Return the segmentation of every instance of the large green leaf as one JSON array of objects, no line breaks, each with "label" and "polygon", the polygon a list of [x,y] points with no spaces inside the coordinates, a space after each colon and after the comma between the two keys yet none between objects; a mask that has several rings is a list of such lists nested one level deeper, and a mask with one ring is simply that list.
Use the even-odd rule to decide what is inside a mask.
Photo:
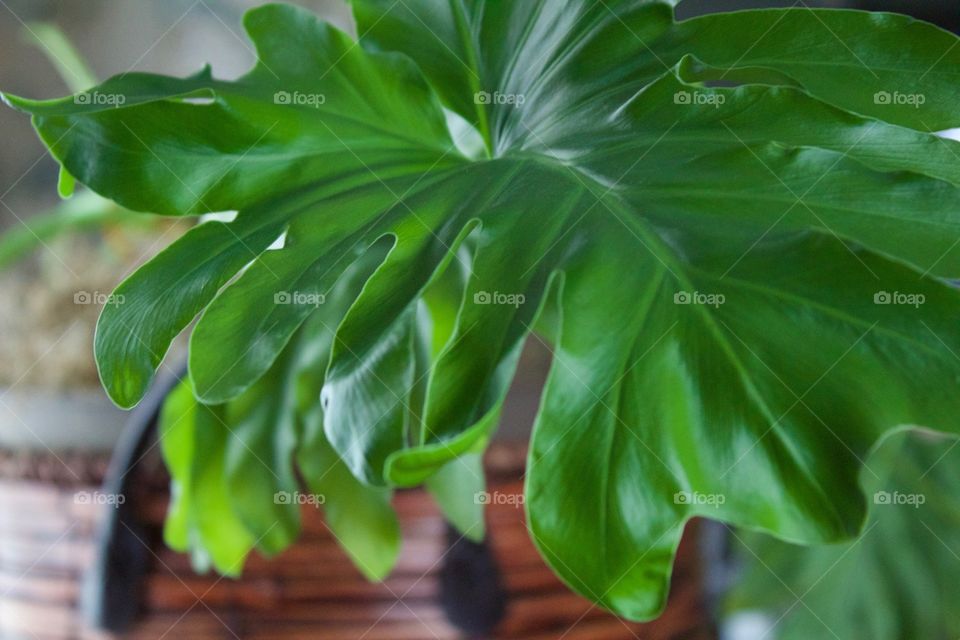
[{"label": "large green leaf", "polygon": [[[245,208],[235,223],[201,227],[175,243],[154,263],[133,274],[118,290],[131,304],[115,307],[98,331],[97,350],[101,376],[116,403],[130,407],[142,396],[171,339],[210,302],[217,290],[280,235],[287,221],[302,214],[306,223],[330,225],[332,216],[357,224],[356,209],[333,211],[327,200],[355,188],[373,188],[392,197],[392,203],[427,170],[439,171],[455,162],[441,109],[412,64],[398,55],[365,55],[346,35],[296,8],[276,5],[248,13],[245,22],[260,55],[257,67],[235,83],[213,80],[209,69],[183,80],[133,73],[114,78],[78,97],[40,103],[4,95],[7,101],[34,114],[34,124],[54,155],[81,183],[131,209],[178,215]],[[223,371],[210,375],[192,368],[202,393]],[[383,214],[372,203],[352,203],[373,220]],[[223,400],[221,390],[213,390],[210,400]]]},{"label": "large green leaf", "polygon": [[309,489],[322,501],[327,524],[335,537],[364,575],[371,580],[383,579],[394,566],[400,551],[400,534],[399,523],[390,503],[392,493],[389,489],[365,485],[354,476],[330,444],[324,431],[324,413],[319,398],[336,326],[342,317],[345,306],[355,298],[362,284],[370,274],[371,265],[382,259],[382,255],[374,253],[356,262],[325,301],[322,310],[313,314],[304,327],[298,345],[299,368],[296,381],[296,409],[302,429],[296,453],[296,461]]},{"label": "large green leaf", "polygon": [[[619,611],[638,617],[663,605],[672,556],[686,518],[702,515],[767,530],[789,539],[808,542],[840,539],[857,533],[866,511],[856,480],[859,467],[873,443],[894,425],[926,424],[956,431],[956,391],[960,346],[952,320],[960,310],[955,291],[910,269],[822,234],[811,234],[755,248],[729,276],[720,278],[726,257],[686,266],[687,281],[676,280],[677,264],[647,258],[640,265],[625,252],[636,240],[611,238],[589,251],[568,271],[561,300],[563,324],[533,442],[526,494],[534,537],[555,568],[574,586]],[[926,304],[909,310],[873,303],[877,281],[892,291],[910,291],[926,298]],[[611,323],[607,305],[630,306],[635,309],[623,322]],[[694,294],[721,305],[678,304]],[[570,553],[570,543],[602,551],[592,555]],[[609,254],[619,243],[623,259],[616,261]]]},{"label": "large green leaf", "polygon": [[[528,516],[535,541],[556,571],[579,592],[630,618],[650,618],[663,607],[674,549],[687,519],[702,514],[806,543],[838,540],[858,532],[866,514],[857,474],[871,447],[891,429],[916,424],[958,433],[956,384],[960,377],[960,293],[941,278],[960,276],[960,145],[924,132],[956,125],[955,38],[930,26],[895,16],[802,10],[747,12],[677,23],[663,2],[355,0],[363,47],[299,9],[272,5],[253,10],[245,20],[261,60],[237,83],[218,82],[208,71],[184,80],[130,74],[92,91],[130,97],[109,109],[70,99],[42,103],[5,98],[33,116],[52,152],[78,180],[128,206],[176,214],[238,208],[236,221],[202,224],[120,286],[127,302],[104,314],[96,343],[103,381],[119,404],[137,402],[173,336],[204,311],[191,340],[190,374],[202,402],[228,404],[275,381],[271,372],[294,342],[354,261],[370,263],[336,321],[327,321],[331,342],[321,401],[302,405],[307,446],[298,447],[298,464],[316,476],[331,468],[328,444],[369,491],[374,514],[355,520],[385,532],[383,487],[426,482],[460,456],[477,454],[492,435],[524,341],[535,327],[552,340],[556,354],[533,437],[527,481]],[[464,157],[448,132],[443,106],[475,126],[486,143],[486,158]],[[295,395],[281,389],[271,395],[279,417]],[[925,96],[909,107],[881,92]],[[278,442],[263,419],[255,442]],[[707,79],[741,82],[737,88],[706,87]],[[381,575],[388,561],[374,560],[367,575]]]},{"label": "large green leaf", "polygon": [[298,373],[297,349],[293,348],[287,350],[269,371],[247,391],[225,405],[225,422],[231,435],[226,448],[226,475],[233,508],[258,540],[260,548],[273,554],[287,547],[298,535],[300,522],[299,505],[293,501],[278,499],[280,495],[296,493],[299,485],[294,468],[294,455],[299,439],[295,397],[297,390],[292,380]]},{"label": "large green leaf", "polygon": [[400,552],[400,532],[398,520],[390,504],[391,491],[364,485],[354,477],[327,440],[323,431],[323,412],[318,408],[307,416],[304,443],[298,459],[311,491],[323,501],[326,522],[338,541],[364,575],[371,580],[383,579],[392,569]]},{"label": "large green leaf", "polygon": [[482,541],[485,534],[485,525],[483,517],[484,493],[486,487],[481,455],[477,453],[470,453],[448,463],[426,481],[426,485],[436,500],[448,521],[458,529],[465,537],[476,542]]},{"label": "large green leaf", "polygon": [[225,475],[225,452],[229,439],[229,433],[220,408],[211,408],[196,401],[187,382],[181,382],[167,399],[160,417],[159,434],[163,456],[171,475],[171,502],[164,532],[166,543],[176,550],[192,552],[197,569],[204,569],[209,564],[225,575],[239,575],[246,557],[257,542],[233,510]]},{"label": "large green leaf", "polygon": [[960,498],[960,478],[956,466],[957,440],[897,434],[870,457],[863,481],[872,499],[870,519],[863,536],[851,543],[801,548],[759,534],[737,533],[734,541],[743,574],[727,600],[729,610],[767,610],[773,623],[770,639],[803,640],[813,637],[837,637],[846,639],[897,640],[904,638],[944,639],[957,637],[960,632],[960,614],[954,605],[960,598],[960,583],[955,579],[960,568],[957,503]]},{"label": "large green leaf", "polygon": [[[172,501],[165,530],[166,541],[175,549],[191,551],[199,568],[210,564],[225,574],[236,575],[253,546],[267,554],[276,554],[290,545],[300,530],[300,510],[305,503],[324,510],[330,529],[361,571],[372,580],[384,577],[394,565],[399,551],[399,526],[390,504],[391,490],[368,487],[353,476],[324,437],[320,394],[335,327],[354,298],[378,255],[354,262],[318,308],[314,310],[265,375],[245,391],[224,404],[208,405],[198,402],[187,379],[165,401],[159,432],[164,455],[172,477]],[[301,491],[301,475],[309,492]]]},{"label": "large green leaf", "polygon": [[[531,0],[527,2],[492,2],[484,0],[352,0],[362,41],[372,49],[402,51],[417,61],[449,107],[479,127],[498,150],[553,142],[552,134],[570,129],[568,118],[589,114],[599,122],[635,92],[690,54],[703,62],[698,66],[703,78],[801,86],[822,101],[853,111],[922,130],[937,131],[955,126],[960,56],[954,35],[906,16],[856,11],[785,9],[713,14],[675,23],[668,3],[655,0],[621,0],[595,3],[578,0]],[[518,109],[514,97],[521,97],[523,104]]]}]

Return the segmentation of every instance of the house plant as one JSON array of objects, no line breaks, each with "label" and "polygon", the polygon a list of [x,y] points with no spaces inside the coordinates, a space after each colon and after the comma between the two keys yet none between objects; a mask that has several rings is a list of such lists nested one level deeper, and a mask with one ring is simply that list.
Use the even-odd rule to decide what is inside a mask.
[{"label": "house plant", "polygon": [[[119,286],[126,303],[103,311],[95,348],[103,386],[121,407],[142,397],[172,338],[203,312],[191,335],[189,381],[173,395],[164,416],[164,449],[178,490],[167,539],[226,572],[235,571],[252,545],[272,553],[291,543],[298,529],[297,506],[274,497],[299,491],[298,474],[328,501],[371,507],[340,511],[348,520],[386,513],[389,488],[429,482],[439,472],[465,478],[461,457],[482,450],[491,434],[521,346],[531,332],[553,345],[554,362],[532,438],[525,501],[532,537],[551,566],[573,589],[627,618],[650,619],[664,606],[672,558],[686,520],[700,514],[804,543],[846,539],[861,530],[867,507],[856,478],[863,458],[891,430],[919,424],[955,434],[959,293],[945,281],[958,271],[958,145],[932,134],[957,125],[956,38],[931,26],[893,14],[795,9],[722,14],[675,22],[668,2],[555,0],[524,3],[356,0],[361,45],[298,8],[273,4],[250,11],[244,22],[260,58],[254,70],[236,82],[218,81],[208,68],[183,80],[131,72],[78,97],[43,102],[5,95],[11,106],[29,113],[52,153],[78,181],[132,209],[180,216],[236,208],[236,220],[201,224]],[[388,570],[394,533],[372,525],[351,551],[376,576]],[[224,515],[211,525],[199,505],[218,504]]]}]

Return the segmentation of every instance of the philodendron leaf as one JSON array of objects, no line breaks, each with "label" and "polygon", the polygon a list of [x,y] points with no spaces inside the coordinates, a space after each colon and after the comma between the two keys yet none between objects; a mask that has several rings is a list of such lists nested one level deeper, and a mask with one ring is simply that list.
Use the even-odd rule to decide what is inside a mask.
[{"label": "philodendron leaf", "polygon": [[[237,208],[235,222],[202,224],[122,284],[123,301],[103,314],[96,347],[102,376],[111,395],[124,406],[138,401],[172,337],[203,312],[191,342],[190,375],[203,402],[228,403],[257,387],[356,260],[372,262],[335,323],[320,407],[306,401],[314,447],[297,449],[301,466],[324,467],[327,442],[354,476],[373,487],[374,521],[381,523],[386,486],[420,484],[460,455],[477,453],[491,437],[523,343],[534,328],[547,323],[556,354],[535,429],[527,478],[527,508],[534,539],[553,568],[578,591],[629,618],[650,618],[663,607],[672,560],[685,521],[701,514],[805,543],[838,540],[859,532],[866,512],[857,474],[871,447],[890,430],[907,424],[959,432],[960,293],[944,279],[960,277],[960,145],[926,132],[958,126],[957,39],[928,25],[888,14],[803,9],[742,12],[675,23],[668,3],[641,1],[354,0],[363,47],[298,8],[271,5],[251,11],[245,21],[260,57],[254,71],[235,82],[218,81],[208,71],[183,80],[132,74],[109,81],[77,100],[33,102],[7,96],[8,102],[30,113],[53,154],[79,181],[131,208],[178,214]],[[463,157],[447,130],[444,106],[475,126],[487,145],[485,157]],[[282,250],[266,251],[282,235]]]},{"label": "philodendron leaf", "polygon": [[296,494],[299,484],[294,469],[293,457],[299,440],[295,398],[296,388],[291,380],[298,374],[296,348],[285,351],[271,369],[251,388],[224,406],[224,419],[231,436],[226,443],[226,473],[231,502],[237,514],[257,539],[259,548],[269,553],[276,553],[287,547],[299,535],[300,516],[298,503],[285,497]]},{"label": "philodendron leaf", "polygon": [[[204,308],[223,284],[262,253],[294,217],[333,228],[338,217],[360,229],[362,218],[377,220],[428,170],[440,171],[457,163],[441,109],[413,64],[397,54],[371,56],[354,46],[347,35],[294,7],[271,5],[248,13],[244,22],[257,47],[259,62],[250,73],[233,83],[214,80],[208,69],[184,80],[134,73],[116,77],[77,97],[39,103],[5,95],[10,104],[34,114],[34,124],[52,152],[79,182],[131,209],[168,214],[194,214],[243,208],[236,222],[197,228],[166,250],[158,261],[133,274],[118,290],[130,304],[115,307],[98,328],[97,353],[101,377],[113,400],[127,408],[142,397],[172,338]],[[328,201],[354,189],[374,190],[390,204],[359,203],[356,209],[337,208]],[[250,370],[240,364],[232,373],[218,369],[212,376],[194,366],[192,371],[202,393],[224,374],[237,378]],[[236,381],[224,378],[205,400],[223,401],[222,386],[236,394],[253,380]],[[252,360],[263,361],[261,352],[247,354]],[[373,233],[387,232],[382,224]]]},{"label": "philodendron leaf", "polygon": [[400,552],[400,532],[398,520],[390,504],[391,490],[367,486],[356,479],[327,441],[323,429],[323,414],[319,406],[305,416],[304,441],[298,457],[300,467],[317,502],[322,502],[327,524],[339,543],[353,560],[358,569],[370,580],[384,579],[392,569]]},{"label": "philodendron leaf", "polygon": [[[290,546],[300,529],[300,510],[305,503],[323,509],[330,529],[358,567],[370,580],[384,577],[394,565],[399,551],[399,526],[390,504],[391,490],[365,486],[351,474],[323,434],[323,415],[319,397],[335,328],[376,262],[383,257],[373,252],[354,262],[328,296],[312,301],[309,317],[264,376],[240,395],[220,405],[198,403],[187,380],[167,398],[161,417],[160,436],[164,455],[172,477],[172,500],[165,531],[167,542],[173,548],[191,552],[199,569],[211,564],[219,571],[232,575],[239,573],[243,558],[254,547],[271,556]],[[301,492],[301,476],[308,490]]]},{"label": "philodendron leaf", "polygon": [[485,524],[483,518],[483,507],[486,503],[485,480],[481,453],[468,453],[446,464],[426,481],[426,486],[437,502],[448,521],[467,538],[476,542],[482,541],[485,533]]},{"label": "philodendron leaf", "polygon": [[921,130],[938,131],[955,126],[960,56],[953,34],[903,15],[840,10],[783,9],[713,14],[675,23],[669,1],[629,0],[593,3],[580,0],[532,0],[528,2],[490,2],[483,0],[352,0],[362,41],[372,49],[401,51],[416,60],[449,107],[479,127],[498,148],[554,142],[551,134],[571,129],[568,118],[588,113],[601,121],[633,93],[690,54],[701,60],[700,71],[704,78],[801,86],[820,100],[845,109]]},{"label": "philodendron leaf", "polygon": [[959,451],[956,440],[913,434],[895,434],[870,457],[862,478],[871,500],[869,521],[861,537],[850,543],[803,548],[750,532],[735,532],[734,542],[743,575],[726,599],[728,611],[761,610],[769,614],[772,627],[767,637],[779,640],[804,640],[811,637],[868,638],[872,640],[899,640],[905,638],[953,638],[960,634],[960,614],[954,604],[960,599],[960,583],[956,581],[960,533],[960,476],[956,462]]},{"label": "philodendron leaf", "polygon": [[208,560],[219,573],[234,576],[239,575],[246,557],[257,542],[233,510],[225,475],[226,456],[225,452],[229,439],[229,432],[220,408],[211,408],[196,401],[188,383],[184,381],[177,386],[165,402],[158,427],[162,454],[172,477],[171,502],[164,532],[166,543],[176,550],[191,552],[198,567],[203,567]]},{"label": "philodendron leaf", "polygon": [[319,398],[336,326],[342,318],[347,304],[354,299],[376,263],[383,259],[382,253],[370,252],[355,262],[321,306],[308,320],[297,343],[298,374],[296,380],[297,397],[296,404],[301,431],[296,453],[296,460],[301,473],[316,502],[322,502],[326,522],[334,536],[363,574],[370,580],[383,579],[392,569],[400,552],[400,527],[390,502],[393,493],[390,489],[365,485],[353,475],[327,439],[324,429],[323,409]]}]

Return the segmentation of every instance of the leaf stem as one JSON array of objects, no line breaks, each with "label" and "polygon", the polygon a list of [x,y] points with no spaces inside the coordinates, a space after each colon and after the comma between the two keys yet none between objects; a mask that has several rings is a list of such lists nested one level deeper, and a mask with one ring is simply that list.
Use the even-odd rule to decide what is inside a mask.
[{"label": "leaf stem", "polygon": [[[467,57],[467,65],[470,76],[469,80],[474,96],[484,90],[480,83],[480,71],[478,58],[460,0],[449,0],[455,17],[457,29]],[[493,156],[492,139],[485,105],[475,99],[475,109],[478,120],[476,124],[483,139],[488,158]]]}]

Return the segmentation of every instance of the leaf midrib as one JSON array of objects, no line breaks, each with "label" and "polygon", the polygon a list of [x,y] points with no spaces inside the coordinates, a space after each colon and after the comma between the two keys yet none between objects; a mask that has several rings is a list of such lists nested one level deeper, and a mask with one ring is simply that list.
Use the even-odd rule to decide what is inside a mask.
[{"label": "leaf midrib", "polygon": [[[615,403],[617,410],[605,454],[605,469],[612,469],[612,459],[618,435],[621,431],[621,426],[615,423],[623,421],[621,417],[624,413],[622,409],[624,396],[623,389],[623,378],[629,374],[629,369],[624,370],[626,364],[635,352],[636,343],[642,334],[643,328],[647,325],[650,318],[650,312],[666,279],[666,267],[660,264],[657,268],[656,281],[648,290],[642,302],[642,311],[639,315],[642,319],[638,326],[632,348],[624,351],[624,357],[618,370],[622,371],[619,381],[615,385],[616,398]],[[601,553],[604,558],[610,558],[607,546],[609,525],[610,481],[612,473],[601,473],[601,480],[602,486],[600,492],[602,503],[600,507],[601,518],[600,525],[600,536],[603,546]],[[611,581],[607,573],[609,562],[604,562],[602,566],[604,573],[604,582],[612,588],[615,583]],[[599,402],[612,412],[609,406],[598,398]]]},{"label": "leaf midrib", "polygon": [[[469,72],[468,81],[475,96],[484,89],[480,86],[481,72],[479,61],[479,53],[471,35],[468,23],[461,0],[448,0],[456,25],[458,35],[467,58],[467,65]],[[475,100],[475,112],[478,118],[477,126],[484,141],[484,147],[488,156],[492,155],[492,138],[486,110],[484,105]]]},{"label": "leaf midrib", "polygon": [[[747,396],[765,418],[765,423],[782,443],[783,451],[791,460],[797,472],[805,477],[808,489],[820,495],[825,504],[829,504],[829,497],[811,471],[803,462],[788,434],[779,428],[783,417],[777,418],[755,384],[751,375],[730,341],[704,305],[694,305],[694,309],[703,319],[705,327],[735,370]],[[685,272],[686,267],[669,248],[658,234],[647,228],[647,224],[636,216],[635,211],[613,193],[612,205],[620,210],[626,220],[644,242],[661,264],[684,287],[694,291],[694,285]],[[566,165],[559,165],[556,161],[538,156],[532,156],[559,173],[569,182],[571,172],[580,184],[572,183],[575,187],[590,191],[588,184],[599,185],[600,198],[607,198],[612,193],[594,179]]]},{"label": "leaf midrib", "polygon": [[[694,305],[695,310],[703,318],[705,326],[736,371],[748,397],[761,412],[769,428],[783,442],[784,452],[789,455],[798,471],[806,476],[809,488],[823,496],[826,505],[830,502],[828,497],[797,453],[788,435],[778,428],[782,419],[776,417],[757,387],[745,365],[741,360],[732,344],[705,306],[701,305]],[[648,228],[645,222],[637,217],[632,209],[618,197],[614,196],[612,205],[618,208],[654,254],[683,287],[694,290],[694,284],[684,271],[688,265],[682,263],[664,242],[660,236]],[[610,190],[603,190],[601,198],[610,196]],[[584,175],[584,179],[598,184],[591,176]],[[544,162],[556,168],[556,161]],[[587,189],[586,184],[581,184],[582,188]]]}]

